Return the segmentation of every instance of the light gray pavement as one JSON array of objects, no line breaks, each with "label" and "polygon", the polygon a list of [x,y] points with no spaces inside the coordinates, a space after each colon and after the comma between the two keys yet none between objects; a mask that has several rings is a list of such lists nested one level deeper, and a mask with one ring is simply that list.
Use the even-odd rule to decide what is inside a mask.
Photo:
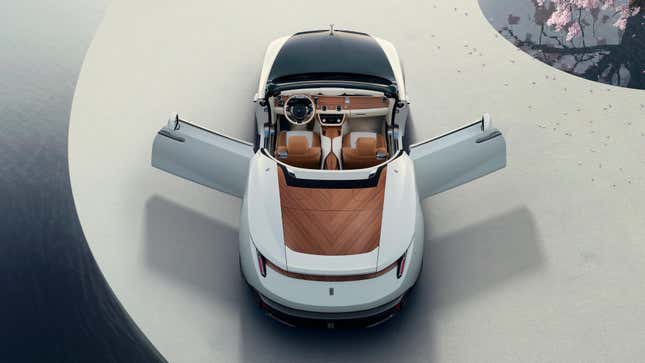
[{"label": "light gray pavement", "polygon": [[[328,1],[322,4],[298,1],[263,2],[157,1],[113,1],[86,57],[74,99],[69,134],[69,158],[72,189],[83,230],[99,266],[124,307],[160,352],[171,362],[396,361],[563,361],[643,361],[645,350],[645,92],[597,84],[554,70],[519,51],[490,28],[475,0],[383,2]],[[408,307],[400,317],[383,327],[362,332],[304,331],[287,329],[261,316],[240,278],[237,265],[237,231],[240,201],[153,169],[150,164],[151,139],[172,111],[212,129],[250,140],[253,132],[252,100],[266,44],[273,38],[302,30],[327,27],[330,22],[341,28],[360,30],[393,41],[404,61],[413,115],[413,136],[419,140],[448,131],[489,112],[495,125],[505,133],[508,147],[507,169],[424,202],[427,241],[424,270]]]}]

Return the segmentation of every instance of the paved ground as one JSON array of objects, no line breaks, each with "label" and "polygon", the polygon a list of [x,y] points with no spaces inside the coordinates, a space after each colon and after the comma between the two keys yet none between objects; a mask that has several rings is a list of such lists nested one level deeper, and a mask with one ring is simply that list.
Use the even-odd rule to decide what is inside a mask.
[{"label": "paved ground", "polygon": [[[283,1],[275,4],[236,2],[216,3],[206,0],[189,2],[115,1],[110,7],[85,60],[73,104],[69,137],[69,158],[72,189],[83,230],[94,255],[113,291],[144,333],[170,362],[238,361],[514,361],[641,361],[645,355],[645,246],[645,92],[618,88],[586,81],[545,66],[516,49],[493,30],[482,15],[475,0],[390,2],[386,3],[333,1],[312,8],[309,2]],[[252,138],[252,99],[265,46],[273,38],[305,29],[322,28],[333,22],[338,27],[365,31],[393,41],[404,60],[413,108],[413,137],[419,140],[450,130],[489,112],[508,140],[508,167],[501,172],[425,201],[427,239],[425,268],[407,310],[399,318],[380,328],[358,333],[291,330],[269,321],[255,308],[238,275],[236,238],[240,201],[155,170],[149,166],[152,138],[172,110],[186,118],[237,137]]]}]

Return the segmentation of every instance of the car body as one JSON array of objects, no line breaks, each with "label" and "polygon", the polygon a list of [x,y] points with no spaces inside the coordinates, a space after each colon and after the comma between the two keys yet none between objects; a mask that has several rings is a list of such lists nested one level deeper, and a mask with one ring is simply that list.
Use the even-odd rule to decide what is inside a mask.
[{"label": "car body", "polygon": [[389,42],[363,33],[331,30],[303,32],[277,39],[267,49],[255,100],[256,131],[254,144],[235,139],[184,121],[174,114],[156,136],[153,145],[152,166],[242,199],[239,239],[240,266],[244,278],[258,295],[262,306],[272,316],[291,325],[312,323],[330,327],[374,325],[392,316],[418,278],[422,265],[424,236],[423,199],[460,185],[504,167],[506,163],[506,148],[503,134],[492,126],[488,114],[474,122],[438,137],[409,145],[404,144],[409,107],[402,67],[396,50]]}]

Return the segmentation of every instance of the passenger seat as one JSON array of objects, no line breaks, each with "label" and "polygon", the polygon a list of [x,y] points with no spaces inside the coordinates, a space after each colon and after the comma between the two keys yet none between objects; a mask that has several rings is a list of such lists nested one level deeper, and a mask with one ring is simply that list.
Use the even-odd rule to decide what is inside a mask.
[{"label": "passenger seat", "polygon": [[344,169],[352,169],[367,168],[381,163],[387,159],[388,155],[385,140],[383,136],[374,132],[351,132],[343,137],[342,156]]},{"label": "passenger seat", "polygon": [[287,164],[298,167],[313,169],[320,169],[321,158],[320,135],[310,131],[281,131],[278,137],[275,155],[277,159]]}]

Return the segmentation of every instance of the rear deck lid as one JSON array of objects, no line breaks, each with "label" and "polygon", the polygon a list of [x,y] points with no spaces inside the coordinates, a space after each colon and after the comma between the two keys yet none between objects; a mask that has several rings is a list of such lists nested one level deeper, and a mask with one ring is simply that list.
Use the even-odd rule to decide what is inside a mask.
[{"label": "rear deck lid", "polygon": [[286,167],[280,166],[277,172],[280,197],[280,204],[286,256],[287,270],[304,274],[349,275],[376,272],[383,211],[384,194],[387,175],[387,167],[376,168],[374,176],[365,181],[357,180],[334,187],[328,182],[322,182],[318,185],[311,181],[306,184],[290,176]]}]

